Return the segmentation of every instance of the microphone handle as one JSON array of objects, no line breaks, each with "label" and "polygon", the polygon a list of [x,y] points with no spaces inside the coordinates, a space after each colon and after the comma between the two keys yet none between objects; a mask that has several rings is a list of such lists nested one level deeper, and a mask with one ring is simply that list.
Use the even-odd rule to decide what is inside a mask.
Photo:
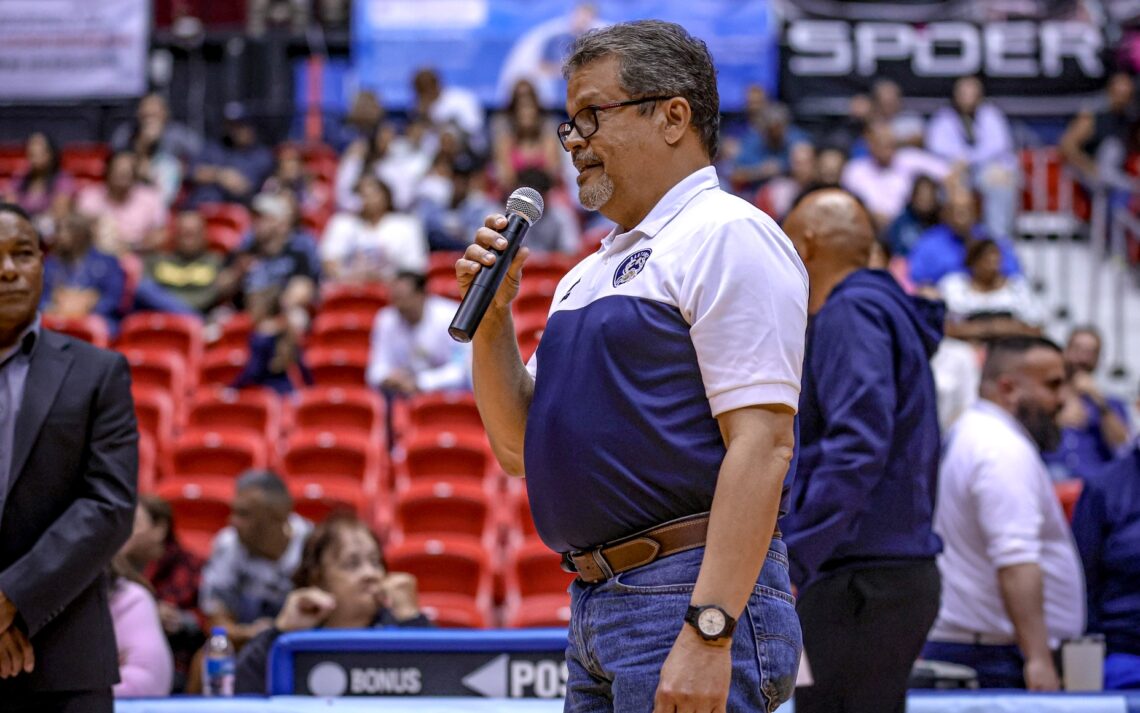
[{"label": "microphone handle", "polygon": [[508,226],[502,233],[508,244],[504,250],[490,249],[497,256],[494,264],[490,266],[484,265],[470,285],[451,323],[448,333],[456,342],[469,343],[491,303],[499,287],[524,240],[529,224],[521,215],[511,213],[508,217]]}]

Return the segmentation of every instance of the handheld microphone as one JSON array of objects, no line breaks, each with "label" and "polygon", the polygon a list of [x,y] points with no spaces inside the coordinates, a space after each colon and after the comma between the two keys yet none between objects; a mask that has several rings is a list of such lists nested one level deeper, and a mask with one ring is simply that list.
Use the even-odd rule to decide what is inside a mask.
[{"label": "handheld microphone", "polygon": [[470,285],[451,323],[448,333],[456,342],[469,343],[483,318],[520,247],[530,226],[542,217],[544,209],[543,199],[537,191],[528,187],[520,187],[511,194],[506,205],[508,224],[501,234],[508,241],[505,250],[490,249],[497,256],[492,266],[484,265]]}]

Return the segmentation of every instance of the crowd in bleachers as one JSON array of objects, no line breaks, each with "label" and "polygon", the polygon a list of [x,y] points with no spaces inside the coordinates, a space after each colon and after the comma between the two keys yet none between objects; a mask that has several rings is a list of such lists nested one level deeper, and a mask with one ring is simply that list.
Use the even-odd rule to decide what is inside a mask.
[{"label": "crowd in bleachers", "polygon": [[[223,135],[203,138],[175,120],[158,94],[141,99],[135,120],[115,129],[108,144],[56,146],[49,135],[34,132],[22,146],[0,146],[0,194],[31,212],[48,248],[42,312],[46,325],[122,351],[130,361],[140,432],[140,506],[135,531],[118,562],[120,606],[153,595],[174,671],[133,689],[124,676],[124,695],[194,688],[191,661],[209,624],[224,623],[239,646],[268,630],[288,599],[311,526],[336,510],[349,510],[383,538],[383,558],[369,577],[399,571],[415,576],[402,604],[440,626],[563,625],[568,617],[567,576],[534,534],[522,481],[507,482],[490,453],[470,391],[469,352],[445,335],[458,298],[453,269],[456,254],[514,187],[528,184],[543,193],[547,213],[527,237],[533,252],[514,311],[523,359],[535,351],[558,280],[579,256],[592,252],[611,226],[579,208],[566,156],[531,84],[519,82],[505,107],[489,115],[473,94],[424,69],[412,78],[416,101],[404,117],[389,116],[374,93],[360,92],[342,124],[324,128],[325,141],[266,146],[241,105],[227,106]],[[1012,249],[1021,207],[1081,209],[1082,191],[1110,183],[1127,209],[1135,131],[1131,78],[1116,77],[1104,111],[1076,118],[1056,152],[1024,154],[1014,143],[1009,121],[971,77],[959,81],[947,105],[928,118],[905,110],[898,86],[884,80],[852,100],[849,117],[814,135],[799,128],[789,110],[753,87],[740,125],[728,124],[718,170],[725,186],[780,220],[805,188],[841,184],[863,200],[880,229],[880,260],[907,288],[946,299],[948,339],[933,361],[944,428],[976,398],[980,360],[973,344],[1001,334],[1041,334],[1045,315]],[[1127,408],[1104,397],[1095,384],[1096,357],[1069,360],[1076,390],[1064,413],[1067,440],[1048,460],[1059,482],[1086,476],[1109,461],[1130,441]],[[218,593],[235,580],[257,581],[264,600],[251,607]],[[1045,206],[1033,206],[1028,173],[1048,170]],[[1060,181],[1062,157],[1079,181]],[[159,660],[142,636],[143,661]],[[141,639],[124,631],[121,648]],[[1070,509],[1077,492],[1062,484]]]}]

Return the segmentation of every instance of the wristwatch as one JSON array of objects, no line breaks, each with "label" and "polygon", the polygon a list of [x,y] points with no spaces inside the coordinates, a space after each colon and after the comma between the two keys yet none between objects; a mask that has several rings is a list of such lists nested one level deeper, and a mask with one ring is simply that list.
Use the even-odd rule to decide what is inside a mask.
[{"label": "wristwatch", "polygon": [[715,641],[730,638],[736,625],[736,620],[727,613],[723,608],[714,605],[698,606],[691,606],[687,610],[684,621],[695,628],[701,637],[707,641]]}]

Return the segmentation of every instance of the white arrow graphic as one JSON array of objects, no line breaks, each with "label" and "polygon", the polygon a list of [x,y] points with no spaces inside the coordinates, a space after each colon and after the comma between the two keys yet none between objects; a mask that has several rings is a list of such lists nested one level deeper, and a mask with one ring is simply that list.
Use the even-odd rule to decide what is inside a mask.
[{"label": "white arrow graphic", "polygon": [[482,696],[496,698],[506,698],[508,688],[508,674],[509,654],[502,654],[469,674],[462,679],[462,684]]}]

